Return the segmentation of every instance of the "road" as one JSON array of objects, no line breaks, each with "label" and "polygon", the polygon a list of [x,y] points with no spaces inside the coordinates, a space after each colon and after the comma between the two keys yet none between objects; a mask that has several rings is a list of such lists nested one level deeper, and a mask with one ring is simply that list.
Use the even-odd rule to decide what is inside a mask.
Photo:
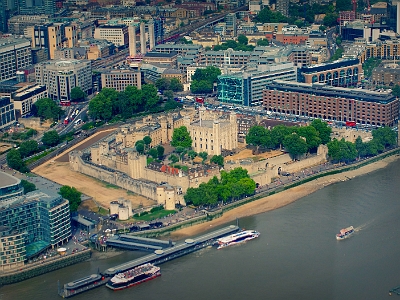
[{"label": "road", "polygon": [[335,42],[335,38],[334,35],[336,31],[336,27],[335,27],[328,29],[327,34],[327,59],[329,60],[334,54],[336,50]]}]

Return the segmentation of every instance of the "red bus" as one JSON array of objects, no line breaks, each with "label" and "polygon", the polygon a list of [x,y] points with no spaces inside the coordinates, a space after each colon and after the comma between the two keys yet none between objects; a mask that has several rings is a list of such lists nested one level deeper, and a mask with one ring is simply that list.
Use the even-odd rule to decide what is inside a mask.
[{"label": "red bus", "polygon": [[354,121],[346,121],[346,126],[351,127],[355,127],[356,126],[356,122]]},{"label": "red bus", "polygon": [[67,116],[64,120],[64,124],[67,125],[68,125],[69,121],[69,119]]},{"label": "red bus", "polygon": [[60,105],[63,106],[70,106],[71,104],[71,102],[69,101],[62,101],[64,100],[60,101]]},{"label": "red bus", "polygon": [[199,97],[196,97],[196,101],[197,103],[204,104],[204,99]]}]

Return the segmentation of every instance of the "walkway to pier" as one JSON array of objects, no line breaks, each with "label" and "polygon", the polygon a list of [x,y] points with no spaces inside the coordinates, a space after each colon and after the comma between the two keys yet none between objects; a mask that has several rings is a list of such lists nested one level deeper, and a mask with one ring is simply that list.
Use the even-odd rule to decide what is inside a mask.
[{"label": "walkway to pier", "polygon": [[109,246],[131,250],[153,251],[157,250],[161,250],[165,248],[173,247],[176,244],[171,241],[165,241],[149,238],[145,238],[123,234],[121,235],[110,238],[106,241],[107,246]]},{"label": "walkway to pier", "polygon": [[163,250],[156,250],[155,253],[150,254],[138,259],[107,269],[103,274],[107,276],[112,276],[117,273],[124,272],[137,266],[147,263],[159,264],[167,261],[184,255],[213,244],[214,240],[219,238],[239,231],[240,227],[233,225],[229,226],[198,237],[194,239],[188,239],[184,242],[174,246],[174,247]]}]

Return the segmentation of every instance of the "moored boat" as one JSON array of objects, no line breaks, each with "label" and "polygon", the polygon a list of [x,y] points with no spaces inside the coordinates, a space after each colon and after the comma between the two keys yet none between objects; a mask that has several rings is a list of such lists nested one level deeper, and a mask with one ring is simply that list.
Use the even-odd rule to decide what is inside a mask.
[{"label": "moored boat", "polygon": [[252,230],[244,230],[237,233],[224,237],[218,239],[217,242],[218,248],[216,249],[219,249],[236,244],[248,241],[249,240],[259,237],[260,233],[258,231]]},{"label": "moored boat", "polygon": [[112,277],[110,281],[105,285],[109,288],[113,290],[119,290],[131,287],[132,286],[137,285],[144,282],[155,278],[161,275],[160,268],[149,263],[147,263],[136,267],[125,272],[119,273]]},{"label": "moored boat", "polygon": [[336,234],[336,238],[337,240],[341,240],[345,239],[349,237],[355,232],[353,226],[351,226],[340,230],[339,234]]}]

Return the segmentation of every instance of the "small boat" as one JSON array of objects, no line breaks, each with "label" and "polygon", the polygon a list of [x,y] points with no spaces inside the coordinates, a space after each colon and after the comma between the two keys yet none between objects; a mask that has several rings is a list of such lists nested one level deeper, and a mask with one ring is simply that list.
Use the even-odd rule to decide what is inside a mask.
[{"label": "small boat", "polygon": [[219,249],[232,245],[248,241],[249,240],[259,237],[260,233],[254,230],[244,230],[237,233],[230,235],[226,237],[219,238],[217,241],[218,246],[217,249]]},{"label": "small boat", "polygon": [[337,240],[341,240],[345,239],[349,237],[355,232],[353,226],[351,226],[340,230],[339,234],[336,234],[336,238]]}]

